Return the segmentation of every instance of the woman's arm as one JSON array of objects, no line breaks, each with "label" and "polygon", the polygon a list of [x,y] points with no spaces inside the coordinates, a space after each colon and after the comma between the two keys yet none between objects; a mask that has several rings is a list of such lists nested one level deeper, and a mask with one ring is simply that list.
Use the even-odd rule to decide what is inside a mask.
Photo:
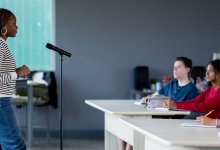
[{"label": "woman's arm", "polygon": [[[220,108],[220,103],[219,98],[220,100],[220,94],[216,94],[215,96],[211,97],[211,98],[207,96],[208,97],[203,98],[199,97],[197,97],[194,99],[187,102],[177,102],[176,104],[176,108],[181,109],[182,109],[198,112],[207,112],[211,110]],[[199,99],[200,98],[202,99]]]},{"label": "woman's arm", "polygon": [[165,100],[163,104],[163,106],[167,108],[171,108],[176,109],[176,108],[180,109],[184,109],[194,111],[192,110],[191,110],[191,106],[193,103],[197,103],[203,101],[205,98],[205,92],[202,93],[198,96],[190,100],[187,100],[183,102],[175,102],[175,100]]},{"label": "woman's arm", "polygon": [[[0,86],[1,84],[4,85],[8,84],[11,80],[15,80],[17,79],[17,75],[16,72],[0,72]],[[5,51],[3,46],[1,44],[0,47],[0,68],[3,64],[2,63],[4,59],[5,55]]]}]

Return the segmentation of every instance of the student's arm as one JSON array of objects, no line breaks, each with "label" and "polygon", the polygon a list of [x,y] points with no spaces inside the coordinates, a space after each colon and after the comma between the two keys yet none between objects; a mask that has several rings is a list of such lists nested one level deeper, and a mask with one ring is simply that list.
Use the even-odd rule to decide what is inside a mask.
[{"label": "student's arm", "polygon": [[[166,92],[167,93],[166,91],[169,90],[172,83],[172,81],[169,82],[165,85],[157,92],[156,92],[149,96],[163,95],[167,96]],[[146,103],[146,102],[148,98],[146,97],[142,98],[141,101],[142,103]]]},{"label": "student's arm", "polygon": [[152,94],[142,98],[140,101],[142,103],[146,103],[149,96],[154,96],[159,94],[160,93],[156,92]]},{"label": "student's arm", "polygon": [[[183,102],[175,102],[178,103],[183,103],[181,104],[186,103],[195,103],[200,102],[205,100],[206,91],[205,91],[200,94],[198,95],[197,93],[197,96],[194,97],[194,98],[187,100]],[[196,93],[194,93],[195,95],[196,95]]]},{"label": "student's arm", "polygon": [[205,97],[205,91],[198,96],[190,100],[187,100],[183,102],[175,102],[175,100],[166,100],[163,102],[163,106],[167,108],[168,108],[177,109],[175,108],[182,109],[190,110],[193,111],[187,107],[191,106],[192,103],[196,103],[204,101]]},{"label": "student's arm", "polygon": [[173,81],[172,79],[171,81],[169,81],[166,85],[162,86],[163,87],[159,90],[157,96],[158,94],[168,96],[167,94],[167,90],[168,91],[171,89],[171,85]]},{"label": "student's arm", "polygon": [[189,101],[183,102],[176,102],[176,108],[181,109],[182,109],[198,112],[208,112],[214,109],[216,109],[220,108],[220,103],[219,98],[220,100],[220,94],[216,94],[216,95],[210,98],[204,96],[205,93],[201,93],[199,96]]},{"label": "student's arm", "polygon": [[[15,72],[0,72],[0,85],[4,85],[9,84],[10,81],[11,83],[11,80],[16,80],[17,78],[17,73]],[[0,67],[2,65],[2,61],[3,61],[5,56],[5,52],[4,47],[0,45]]]},{"label": "student's arm", "polygon": [[196,87],[191,87],[193,88],[189,90],[185,98],[185,100],[190,100],[198,96],[199,94],[199,93]]}]

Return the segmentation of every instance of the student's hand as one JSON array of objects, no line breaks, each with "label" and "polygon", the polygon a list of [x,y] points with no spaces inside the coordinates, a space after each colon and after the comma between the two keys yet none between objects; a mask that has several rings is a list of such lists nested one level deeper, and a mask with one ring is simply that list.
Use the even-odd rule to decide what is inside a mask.
[{"label": "student's hand", "polygon": [[207,117],[201,116],[196,118],[196,122],[197,122],[204,125],[215,125],[216,127],[218,119],[214,119]]},{"label": "student's hand", "polygon": [[139,101],[142,103],[146,103],[148,98],[148,96],[144,97]]},{"label": "student's hand", "polygon": [[163,107],[168,108],[176,109],[176,105],[175,101],[171,100],[164,100],[163,105]]},{"label": "student's hand", "polygon": [[159,95],[159,94],[160,93],[156,92],[154,93],[142,98],[140,101],[142,103],[147,103],[147,102],[149,98],[149,97]]},{"label": "student's hand", "polygon": [[17,73],[19,77],[26,77],[30,74],[30,70],[27,66],[23,65],[23,66],[17,69],[16,72]]}]

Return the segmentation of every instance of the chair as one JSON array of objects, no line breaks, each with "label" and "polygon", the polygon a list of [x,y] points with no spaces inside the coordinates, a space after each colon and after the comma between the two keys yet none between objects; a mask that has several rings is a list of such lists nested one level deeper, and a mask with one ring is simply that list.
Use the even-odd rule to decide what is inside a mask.
[{"label": "chair", "polygon": [[[57,88],[55,76],[54,72],[48,71],[32,71],[30,75],[30,79],[34,82],[35,82],[39,84],[33,85],[33,97],[32,102],[33,100],[33,104],[36,108],[39,107],[46,107],[46,115],[47,125],[39,128],[46,128],[47,138],[49,141],[49,106],[52,106],[53,108],[57,108],[57,94],[56,90]],[[20,95],[13,98],[12,99],[12,103],[13,103],[19,108],[23,107],[23,106],[27,105],[28,100],[27,95],[27,89],[16,89],[16,94],[18,95]],[[33,126],[33,128],[35,127],[37,126]]]},{"label": "chair", "polygon": [[196,83],[196,81],[199,76],[201,79],[201,80],[205,80],[204,79],[206,72],[206,68],[203,66],[194,66],[194,68],[193,66],[190,74],[190,76],[193,80],[195,85]]}]

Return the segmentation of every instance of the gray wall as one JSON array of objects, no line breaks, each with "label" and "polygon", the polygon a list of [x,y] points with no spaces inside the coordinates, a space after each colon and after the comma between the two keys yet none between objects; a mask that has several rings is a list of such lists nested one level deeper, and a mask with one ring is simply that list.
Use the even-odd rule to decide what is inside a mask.
[{"label": "gray wall", "polygon": [[[172,76],[172,69],[174,60],[176,56],[186,56],[192,59],[195,65],[205,65],[211,60],[213,52],[219,52],[220,44],[220,0],[107,0],[57,0],[56,5],[56,45],[71,52],[74,55],[70,58],[64,57],[63,79],[64,129],[68,131],[95,130],[102,130],[104,126],[103,121],[103,113],[88,106],[84,103],[84,99],[124,99],[128,98],[128,90],[133,87],[133,68],[138,65],[148,65],[150,69],[150,78],[160,78],[164,75],[168,75]],[[59,130],[58,110],[51,109],[50,114],[51,130]],[[59,57],[57,56],[56,75],[60,89],[60,72]]]}]

